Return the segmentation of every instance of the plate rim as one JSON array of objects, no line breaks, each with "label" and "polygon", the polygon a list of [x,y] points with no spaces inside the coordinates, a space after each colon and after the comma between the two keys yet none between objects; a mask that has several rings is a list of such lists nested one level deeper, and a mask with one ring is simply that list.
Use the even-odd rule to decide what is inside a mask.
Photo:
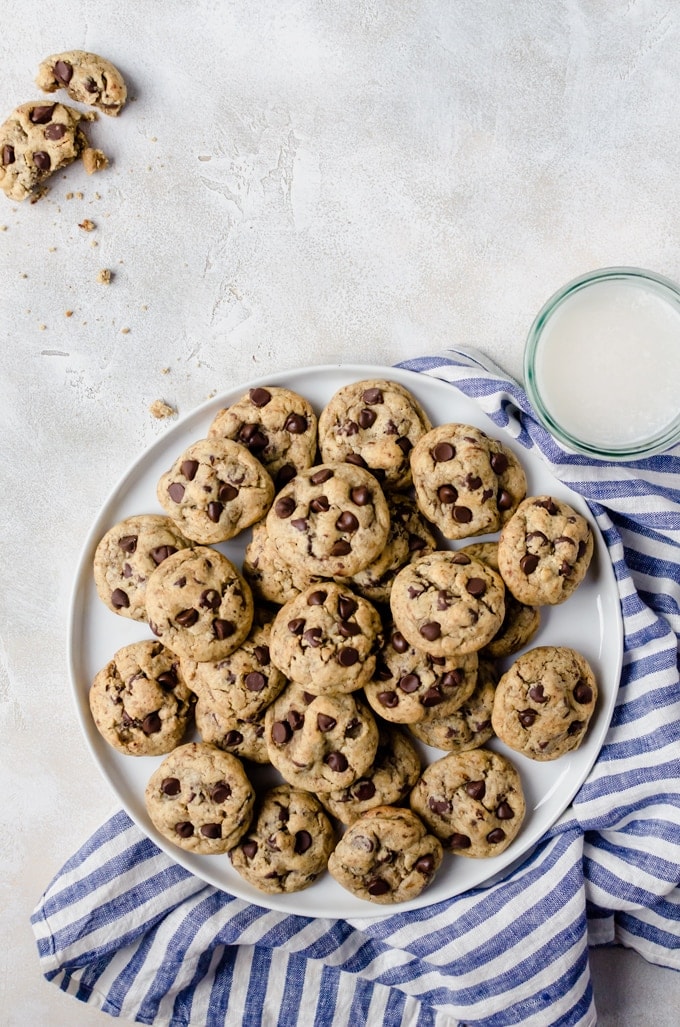
[{"label": "plate rim", "polygon": [[[276,912],[320,918],[378,920],[453,899],[474,887],[485,887],[503,878],[528,858],[546,832],[565,814],[577,792],[587,779],[600,754],[614,711],[623,661],[623,621],[618,584],[607,544],[594,514],[585,498],[556,476],[535,446],[529,450],[495,422],[479,403],[448,380],[400,366],[338,362],[290,368],[261,375],[217,393],[183,415],[143,449],[126,467],[108,491],[91,524],[81,545],[69,598],[66,653],[71,696],[85,741],[99,772],[132,822],[171,859],[205,883],[253,904]],[[383,906],[359,899],[343,889],[343,897],[352,908],[348,917],[337,912],[297,913],[290,908],[298,892],[271,895],[258,891],[243,879],[236,879],[234,889],[218,882],[203,861],[217,858],[192,854],[174,846],[160,835],[150,822],[143,822],[115,785],[115,775],[105,766],[96,746],[108,746],[97,730],[90,713],[88,698],[89,687],[82,688],[76,663],[78,636],[77,611],[79,595],[90,583],[92,562],[96,545],[107,528],[101,526],[118,496],[128,490],[142,468],[165,448],[192,423],[227,405],[252,388],[264,385],[278,385],[300,391],[293,383],[298,376],[325,373],[346,375],[349,381],[374,378],[410,380],[443,389],[453,389],[464,405],[471,405],[509,445],[543,462],[543,469],[559,486],[575,497],[575,505],[585,510],[596,535],[598,557],[606,556],[601,571],[616,599],[613,608],[616,618],[618,644],[612,676],[617,683],[608,699],[598,731],[598,741],[577,776],[576,782],[568,786],[566,799],[539,837],[521,843],[521,836],[499,856],[474,862],[489,868],[488,874],[474,885],[451,891],[446,897],[428,898],[432,889],[426,889],[415,900]],[[359,909],[353,909],[353,901],[362,904]],[[475,541],[488,536],[473,536]]]}]

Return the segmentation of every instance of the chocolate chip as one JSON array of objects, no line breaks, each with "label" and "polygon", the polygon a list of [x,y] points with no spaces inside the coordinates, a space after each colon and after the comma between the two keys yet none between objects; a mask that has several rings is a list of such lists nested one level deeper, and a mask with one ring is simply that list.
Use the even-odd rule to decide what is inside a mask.
[{"label": "chocolate chip", "polygon": [[472,519],[472,511],[468,508],[464,506],[454,506],[452,511],[453,519],[458,523],[469,523]]},{"label": "chocolate chip", "polygon": [[398,682],[398,687],[404,692],[408,694],[414,693],[420,687],[421,683],[420,679],[417,674],[411,673],[402,676]]},{"label": "chocolate chip", "polygon": [[587,550],[587,544],[585,541],[581,540],[578,545],[577,559],[581,559],[585,554]]},{"label": "chocolate chip", "polygon": [[377,387],[373,387],[364,391],[362,397],[363,401],[367,404],[372,405],[381,404],[384,402],[383,393],[381,389]]},{"label": "chocolate chip", "polygon": [[471,847],[471,839],[467,836],[461,833],[454,833],[449,837],[448,842],[449,847],[451,850],[464,849]]},{"label": "chocolate chip", "polygon": [[197,473],[199,466],[199,462],[194,459],[186,459],[181,463],[180,468],[181,473],[187,480],[192,481]]},{"label": "chocolate chip", "polygon": [[205,837],[212,839],[216,839],[221,838],[222,834],[221,824],[215,823],[208,823],[201,826],[200,833]]},{"label": "chocolate chip", "polygon": [[128,535],[121,537],[118,541],[118,546],[127,554],[133,554],[136,550],[138,539],[138,535]]},{"label": "chocolate chip", "polygon": [[371,780],[361,779],[352,785],[351,790],[352,795],[357,801],[364,802],[370,800],[375,796],[376,790],[375,784]]},{"label": "chocolate chip", "polygon": [[190,627],[196,623],[199,618],[199,612],[193,608],[189,608],[179,612],[174,618],[176,623],[185,628]]},{"label": "chocolate chip", "polygon": [[112,592],[111,599],[111,603],[114,608],[117,609],[129,608],[130,604],[129,598],[126,592],[119,588],[117,588]]},{"label": "chocolate chip", "polygon": [[33,153],[33,162],[38,169],[42,171],[48,171],[51,166],[51,160],[49,154],[44,151],[37,151]]},{"label": "chocolate chip", "polygon": [[450,443],[446,442],[442,442],[437,444],[431,452],[432,457],[437,463],[450,461],[456,456],[456,448]]},{"label": "chocolate chip", "polygon": [[414,869],[426,875],[430,874],[434,871],[435,865],[435,859],[430,853],[419,858],[414,865]]},{"label": "chocolate chip", "polygon": [[338,630],[341,636],[345,638],[354,637],[361,634],[362,632],[360,625],[354,622],[342,620],[338,622],[337,625]]},{"label": "chocolate chip", "polygon": [[323,644],[323,633],[321,627],[313,627],[304,631],[303,636],[302,636],[309,646],[317,648]]},{"label": "chocolate chip", "polygon": [[399,699],[395,691],[386,691],[378,694],[378,700],[384,708],[392,709],[397,707],[399,703]]},{"label": "chocolate chip", "polygon": [[214,637],[221,641],[222,641],[232,636],[236,630],[236,625],[231,621],[221,618],[217,618],[213,620],[212,626]]},{"label": "chocolate chip", "polygon": [[290,521],[292,527],[296,530],[301,532],[305,532],[308,527],[308,521],[304,518],[297,518]]},{"label": "chocolate chip", "polygon": [[284,424],[284,429],[288,431],[292,434],[302,434],[308,429],[308,420],[304,415],[293,413],[289,415]]},{"label": "chocolate chip", "polygon": [[181,790],[181,784],[178,778],[172,777],[163,779],[160,786],[162,793],[170,797],[173,797],[179,794]]},{"label": "chocolate chip", "polygon": [[364,485],[351,488],[350,497],[353,503],[358,506],[364,506],[369,504],[372,500],[372,494],[369,488]]},{"label": "chocolate chip", "polygon": [[486,593],[487,587],[486,582],[480,578],[473,577],[469,579],[466,585],[466,589],[469,594],[476,598],[482,597]]},{"label": "chocolate chip", "polygon": [[541,684],[536,684],[529,689],[528,696],[535,702],[541,704],[549,702],[549,700],[544,693],[544,686]]},{"label": "chocolate chip", "polygon": [[317,716],[317,726],[321,732],[326,732],[331,730],[335,727],[337,722],[336,719],[329,715],[320,712]]},{"label": "chocolate chip", "polygon": [[145,717],[142,722],[142,729],[145,735],[148,736],[159,732],[162,727],[162,722],[158,711],[154,711]]},{"label": "chocolate chip", "polygon": [[95,81],[92,77],[88,77],[83,83],[83,85],[87,92],[93,94],[99,90]]},{"label": "chocolate chip", "polygon": [[271,393],[265,388],[259,387],[250,390],[249,397],[252,403],[259,408],[266,406],[271,400]]},{"label": "chocolate chip", "polygon": [[403,436],[396,440],[396,444],[401,450],[405,457],[407,456],[413,447],[412,442],[407,437]]},{"label": "chocolate chip", "polygon": [[179,503],[182,501],[185,491],[185,487],[181,483],[173,482],[168,487],[167,491],[170,497],[174,502]]},{"label": "chocolate chip", "polygon": [[319,485],[324,483],[333,477],[334,473],[332,469],[326,467],[321,469],[310,476],[310,482],[315,485]]},{"label": "chocolate chip", "polygon": [[220,607],[221,601],[221,597],[220,593],[217,589],[211,588],[203,591],[200,596],[200,603],[201,607],[214,610]]},{"label": "chocolate chip", "polygon": [[439,704],[443,701],[444,697],[439,687],[435,685],[427,690],[421,699],[421,704],[426,708],[431,708]]},{"label": "chocolate chip", "polygon": [[537,716],[536,711],[529,709],[518,712],[518,718],[521,725],[526,728],[530,727],[535,723]]},{"label": "chocolate chip", "polygon": [[253,671],[247,674],[244,680],[245,685],[248,690],[254,692],[259,692],[263,690],[267,683],[267,679],[262,673]]},{"label": "chocolate chip", "polygon": [[194,831],[193,825],[189,822],[179,822],[175,824],[175,831],[180,837],[185,838],[191,837],[193,835]]},{"label": "chocolate chip", "polygon": [[440,815],[451,811],[452,807],[450,801],[443,799],[437,799],[434,797],[430,797],[428,801],[428,805],[432,812]]},{"label": "chocolate chip", "polygon": [[165,690],[170,690],[176,687],[178,683],[177,675],[174,669],[170,669],[158,675],[156,679],[157,683]]},{"label": "chocolate chip", "polygon": [[267,446],[269,441],[261,426],[254,424],[247,424],[241,428],[238,435],[238,439],[247,447],[249,451],[255,454],[261,453]]},{"label": "chocolate chip", "polygon": [[486,839],[490,844],[496,844],[500,843],[505,840],[506,836],[505,832],[500,828],[496,828],[487,834]]},{"label": "chocolate chip", "polygon": [[497,495],[496,500],[497,506],[499,510],[504,511],[511,509],[513,505],[513,500],[511,495],[505,490],[500,490]]},{"label": "chocolate chip", "polygon": [[328,765],[331,770],[338,773],[344,773],[349,767],[348,761],[344,754],[340,752],[334,751],[327,755],[324,760],[325,764]]},{"label": "chocolate chip", "polygon": [[497,475],[502,475],[507,471],[509,463],[507,456],[501,452],[496,453],[492,453],[490,457],[490,463],[491,467]]},{"label": "chocolate chip", "polygon": [[574,721],[570,724],[567,732],[569,736],[577,735],[584,727],[583,722]]},{"label": "chocolate chip", "polygon": [[150,551],[150,555],[156,565],[158,565],[169,556],[177,552],[176,547],[169,545],[156,547]]},{"label": "chocolate chip", "polygon": [[484,798],[486,791],[486,785],[484,780],[468,781],[464,787],[465,792],[472,798],[480,802]]},{"label": "chocolate chip", "polygon": [[323,496],[315,497],[310,503],[309,508],[311,512],[318,513],[327,512],[330,508],[330,503],[328,499],[324,494]]},{"label": "chocolate chip", "polygon": [[296,506],[296,502],[292,496],[286,496],[278,499],[274,505],[274,509],[277,516],[282,519],[289,518],[295,510]]},{"label": "chocolate chip", "polygon": [[224,509],[222,503],[215,501],[211,501],[207,507],[207,514],[209,519],[214,523],[219,523],[222,514]]},{"label": "chocolate chip", "polygon": [[348,555],[351,551],[351,545],[349,541],[343,540],[337,540],[330,549],[330,555],[335,557]]},{"label": "chocolate chip", "polygon": [[471,561],[470,557],[465,554],[461,552],[453,553],[450,558],[451,562],[458,565],[468,565]]},{"label": "chocolate chip", "polygon": [[358,610],[358,604],[356,600],[348,596],[340,596],[337,605],[338,613],[343,620],[347,620]]},{"label": "chocolate chip", "polygon": [[437,491],[437,496],[440,502],[444,505],[451,505],[455,503],[458,498],[458,492],[454,486],[450,484],[444,484],[439,487]]},{"label": "chocolate chip", "polygon": [[506,820],[513,819],[515,815],[514,811],[507,801],[502,801],[498,806],[496,810],[496,815],[499,820]]},{"label": "chocolate chip", "polygon": [[408,650],[409,644],[401,633],[395,630],[392,635],[390,641],[392,647],[397,653],[402,654]]},{"label": "chocolate chip", "polygon": [[281,745],[287,743],[292,736],[292,729],[286,721],[278,721],[273,724],[271,731],[271,735],[272,739],[276,744]]},{"label": "chocolate chip", "polygon": [[368,469],[368,465],[366,461],[360,454],[356,453],[349,453],[345,459],[345,463],[360,467],[363,469]]},{"label": "chocolate chip", "polygon": [[304,714],[297,710],[291,709],[287,715],[287,722],[293,731],[300,730],[304,724],[305,719]]},{"label": "chocolate chip", "polygon": [[244,855],[248,859],[252,859],[256,854],[258,850],[258,845],[255,840],[249,839],[241,845],[241,849]]},{"label": "chocolate chip", "polygon": [[244,738],[241,732],[235,729],[233,729],[228,731],[223,740],[223,744],[229,747],[237,746],[243,743]]},{"label": "chocolate chip", "polygon": [[265,645],[258,645],[254,647],[253,652],[255,658],[260,666],[267,666],[270,662],[270,656],[269,647]]},{"label": "chocolate chip", "polygon": [[434,620],[423,625],[419,630],[420,635],[428,641],[433,642],[441,637],[441,625]]},{"label": "chocolate chip", "polygon": [[56,104],[50,104],[48,105],[38,105],[33,108],[29,116],[30,121],[36,124],[47,124],[51,119]]},{"label": "chocolate chip", "polygon": [[377,414],[373,411],[365,408],[360,411],[358,419],[359,424],[362,429],[368,429],[374,424],[377,418]]},{"label": "chocolate chip", "polygon": [[359,653],[352,647],[346,647],[339,650],[336,658],[338,663],[343,667],[348,668],[355,665],[359,660]]},{"label": "chocolate chip", "polygon": [[15,152],[14,148],[10,145],[7,144],[3,146],[2,155],[2,162],[4,166],[5,166],[15,163]]},{"label": "chocolate chip", "polygon": [[306,830],[301,830],[295,833],[294,850],[296,854],[302,854],[308,850],[312,845],[312,835]]},{"label": "chocolate chip", "polygon": [[418,552],[427,548],[427,541],[420,536],[410,533],[408,535],[408,548],[410,553]]},{"label": "chocolate chip", "polygon": [[549,497],[544,500],[536,500],[533,505],[544,509],[552,516],[559,514],[559,509],[553,500]]},{"label": "chocolate chip", "polygon": [[573,568],[565,559],[561,563],[559,570],[559,576],[569,577],[573,572]]},{"label": "chocolate chip", "polygon": [[575,700],[580,704],[588,704],[592,702],[593,694],[591,687],[586,682],[582,681],[574,688],[573,695]]},{"label": "chocolate chip", "polygon": [[519,566],[523,573],[528,576],[535,571],[539,563],[539,559],[536,555],[527,553],[521,558]]},{"label": "chocolate chip", "polygon": [[297,636],[302,635],[305,628],[306,622],[304,618],[293,618],[287,625],[288,631],[292,634]]},{"label": "chocolate chip", "polygon": [[53,123],[46,126],[44,134],[46,139],[53,141],[57,141],[64,137],[66,133],[66,125],[59,123]]},{"label": "chocolate chip", "polygon": [[359,527],[359,522],[356,516],[349,511],[343,511],[336,521],[335,526],[339,531],[348,532],[355,532]]},{"label": "chocolate chip", "polygon": [[53,68],[53,75],[61,85],[67,86],[71,80],[73,73],[73,66],[67,62],[62,60],[57,60]]},{"label": "chocolate chip", "polygon": [[468,473],[465,480],[467,487],[470,491],[477,491],[482,485],[482,479],[478,476],[473,476],[472,474]]},{"label": "chocolate chip", "polygon": [[384,895],[391,890],[390,885],[384,879],[377,877],[379,878],[374,878],[367,883],[367,890],[370,895],[375,897]]}]

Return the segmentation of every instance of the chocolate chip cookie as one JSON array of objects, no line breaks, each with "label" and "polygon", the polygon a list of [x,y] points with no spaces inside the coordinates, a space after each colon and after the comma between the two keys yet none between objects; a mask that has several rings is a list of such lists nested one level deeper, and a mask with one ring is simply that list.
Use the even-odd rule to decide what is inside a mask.
[{"label": "chocolate chip cookie", "polygon": [[428,833],[424,824],[411,810],[389,806],[381,806],[364,813],[348,827],[329,859],[328,870],[337,882],[358,897],[376,903],[385,904],[402,902],[416,898],[432,882],[443,858],[442,846],[436,837]]},{"label": "chocolate chip cookie", "polygon": [[160,479],[157,488],[157,498],[166,512],[178,525],[187,537],[206,545],[215,544],[233,538],[265,515],[274,497],[274,487],[270,476],[256,458],[242,444],[226,439],[211,438],[199,440],[188,447]]},{"label": "chocolate chip cookie", "polygon": [[260,890],[271,894],[296,892],[307,888],[325,871],[335,843],[335,837],[332,825],[316,797],[305,791],[283,784],[266,792],[257,806],[251,826],[237,846],[230,851],[230,858],[233,866],[245,880]]},{"label": "chocolate chip cookie", "polygon": [[271,762],[289,784],[318,794],[349,786],[369,769],[374,760],[378,743],[378,729],[372,713],[363,701],[354,694],[334,694],[315,696],[296,685],[290,685],[267,710],[265,721],[266,740]]},{"label": "chocolate chip cookie", "polygon": [[379,806],[398,804],[408,795],[420,776],[421,762],[417,749],[405,730],[395,725],[382,723],[379,727],[379,741],[375,759],[371,767],[350,786],[321,794],[319,798],[332,815],[345,824],[350,824],[366,811]]},{"label": "chocolate chip cookie", "polygon": [[130,644],[118,650],[110,661],[96,675],[89,691],[89,704],[96,727],[109,744],[122,753],[134,756],[158,756],[169,752],[181,742],[192,722],[195,697],[185,683],[177,656],[158,641],[146,640]]},{"label": "chocolate chip cookie", "polygon": [[594,550],[593,533],[586,519],[565,502],[547,495],[526,498],[501,532],[498,544],[498,561],[501,574],[508,588],[519,601],[529,605],[557,605],[570,597],[583,579],[589,566]]},{"label": "chocolate chip cookie", "polygon": [[199,546],[172,554],[158,566],[147,582],[146,603],[149,625],[156,636],[181,657],[199,662],[220,660],[226,657],[243,643],[250,631],[254,614],[252,594],[249,587],[234,565],[218,551],[209,547]]},{"label": "chocolate chip cookie", "polygon": [[377,652],[382,642],[382,623],[378,613],[371,603],[352,592],[347,586],[329,581],[312,585],[284,605],[277,614],[271,629],[270,649],[272,661],[290,679],[315,694],[356,691],[369,681],[375,669]]},{"label": "chocolate chip cookie", "polygon": [[578,748],[582,743],[597,703],[598,687],[592,668],[581,654],[569,647],[541,646],[522,654],[500,679],[494,700],[492,723],[495,733],[512,749],[533,760],[550,761]]},{"label": "chocolate chip cookie", "polygon": [[[493,638],[482,650],[483,654],[492,659],[499,659],[516,653],[530,642],[536,634],[540,626],[540,608],[519,602],[510,591],[506,588],[505,601],[505,612],[502,624]],[[494,570],[499,572],[498,555],[498,542],[480,542],[465,546],[461,551],[470,556],[486,563]]]},{"label": "chocolate chip cookie", "polygon": [[251,389],[231,406],[221,410],[215,415],[208,432],[209,437],[228,438],[243,444],[264,466],[273,479],[277,490],[287,483],[299,472],[312,466],[316,455],[317,441],[317,419],[311,404],[303,397],[287,388],[274,386],[259,387]]},{"label": "chocolate chip cookie", "polygon": [[32,101],[18,106],[0,126],[0,187],[11,200],[21,201],[38,190],[48,178],[77,159],[90,146],[81,126],[81,122],[90,120],[92,116],[59,103],[40,101]]},{"label": "chocolate chip cookie", "polygon": [[379,653],[375,672],[372,679],[365,686],[365,695],[372,708],[385,720],[395,723],[412,724],[424,719],[431,712],[439,719],[457,710],[473,691],[476,685],[478,658],[475,652],[466,655],[459,653],[448,656],[434,656],[409,644],[403,634],[393,626],[385,633],[385,641]]},{"label": "chocolate chip cookie", "polygon": [[336,392],[322,412],[319,419],[319,446],[323,463],[347,463],[369,469],[386,488],[391,490],[407,488],[411,483],[410,452],[424,433],[430,429],[431,422],[420,404],[408,390],[397,382],[379,379],[362,381],[343,386]]},{"label": "chocolate chip cookie", "polygon": [[387,501],[375,478],[363,468],[348,463],[319,465],[300,473],[280,491],[267,515],[267,530],[283,558],[291,565],[313,575],[345,578],[357,573],[375,560],[387,541],[390,519]]},{"label": "chocolate chip cookie", "polygon": [[499,677],[497,667],[492,661],[480,658],[477,673],[477,682],[473,692],[456,711],[450,714],[440,715],[435,708],[419,721],[409,725],[410,732],[418,739],[429,746],[446,751],[460,752],[481,747],[494,736],[491,719],[497,682]]},{"label": "chocolate chip cookie", "polygon": [[438,542],[431,528],[418,509],[416,503],[408,495],[400,493],[387,493],[391,520],[387,541],[381,553],[365,568],[352,576],[349,583],[356,592],[374,602],[388,603],[394,577],[404,565],[438,549]]},{"label": "chocolate chip cookie", "polygon": [[197,854],[210,855],[225,853],[236,845],[249,826],[255,801],[255,793],[241,762],[234,756],[206,743],[191,742],[174,749],[153,773],[145,790],[146,808],[154,826],[167,840],[183,849]]},{"label": "chocolate chip cookie", "polygon": [[145,596],[148,578],[167,557],[178,551],[193,547],[194,543],[186,538],[169,517],[155,514],[141,514],[127,518],[110,528],[97,545],[94,558],[94,578],[98,595],[108,608],[119,615],[140,621],[147,620]]},{"label": "chocolate chip cookie", "polygon": [[265,736],[265,710],[248,718],[239,717],[234,714],[223,692],[209,693],[205,693],[197,698],[195,710],[196,725],[202,740],[211,744],[244,760],[260,764],[270,763]]},{"label": "chocolate chip cookie", "polygon": [[396,627],[411,645],[436,656],[477,652],[492,639],[502,623],[504,614],[504,586],[501,577],[486,564],[472,559],[463,553],[446,550],[426,555],[401,570],[396,577],[392,587],[390,605]]},{"label": "chocolate chip cookie", "polygon": [[500,754],[483,748],[459,753],[451,753],[428,765],[411,794],[411,807],[448,850],[456,854],[474,858],[481,858],[500,855],[518,835],[525,813],[525,803],[520,775],[510,760]]},{"label": "chocolate chip cookie", "polygon": [[73,50],[50,56],[40,63],[36,80],[37,85],[43,90],[50,93],[60,89],[65,89],[71,100],[96,107],[109,116],[117,116],[125,105],[127,97],[127,88],[122,74],[110,61],[96,54],[80,50]]},{"label": "chocolate chip cookie", "polygon": [[280,554],[276,544],[269,534],[265,519],[253,525],[251,539],[246,545],[242,566],[243,574],[250,585],[254,596],[258,599],[281,606],[301,592],[311,584],[325,580],[323,576],[311,574],[296,564],[289,564]]},{"label": "chocolate chip cookie", "polygon": [[418,504],[425,517],[439,528],[447,539],[459,539],[497,531],[506,523],[526,494],[526,475],[514,452],[479,429],[469,425],[453,423],[434,428],[420,439],[411,454],[411,466]]}]

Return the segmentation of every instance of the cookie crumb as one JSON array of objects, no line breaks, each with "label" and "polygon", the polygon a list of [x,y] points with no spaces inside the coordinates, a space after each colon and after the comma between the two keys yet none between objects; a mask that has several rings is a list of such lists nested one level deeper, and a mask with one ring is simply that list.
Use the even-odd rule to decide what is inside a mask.
[{"label": "cookie crumb", "polygon": [[177,410],[163,401],[164,400],[157,399],[150,405],[149,410],[154,418],[161,419],[177,415]]},{"label": "cookie crumb", "polygon": [[125,327],[121,329],[121,334],[122,334],[126,335],[130,333],[130,329],[129,327]]},{"label": "cookie crumb", "polygon": [[39,325],[39,330],[41,331],[45,331],[47,328],[46,323],[45,325],[44,323]]},{"label": "cookie crumb", "polygon": [[65,311],[65,317],[69,318],[73,316],[73,310],[69,310],[71,309]]},{"label": "cookie crumb", "polygon": [[74,195],[74,193],[72,192],[67,192],[65,195],[65,199],[68,200],[69,200],[73,199]]},{"label": "cookie crumb", "polygon": [[97,278],[97,282],[100,284],[109,285],[112,279],[112,272],[108,269],[101,269],[98,273]]},{"label": "cookie crumb", "polygon": [[170,373],[170,367],[165,367],[161,369],[161,373],[164,375],[166,375]]},{"label": "cookie crumb", "polygon": [[79,227],[85,231],[90,232],[94,230],[96,226],[90,219],[85,219],[79,223]]},{"label": "cookie crumb", "polygon": [[109,166],[109,161],[103,151],[92,147],[88,147],[83,150],[82,157],[82,161],[87,174],[92,174],[104,169]]}]

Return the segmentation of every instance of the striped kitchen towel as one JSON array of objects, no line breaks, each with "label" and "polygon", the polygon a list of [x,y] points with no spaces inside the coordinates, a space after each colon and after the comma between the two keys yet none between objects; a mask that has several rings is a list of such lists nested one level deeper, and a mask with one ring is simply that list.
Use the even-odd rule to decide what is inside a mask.
[{"label": "striped kitchen towel", "polygon": [[117,813],[69,860],[41,898],[32,918],[43,973],[64,991],[111,1014],[144,1024],[214,1027],[363,1027],[408,1027],[592,1025],[596,1020],[588,962],[588,946],[619,944],[632,947],[653,963],[680,969],[680,697],[677,636],[680,629],[680,450],[628,465],[603,464],[565,452],[536,422],[521,388],[474,350],[451,350],[444,355],[415,359],[399,366],[445,380],[481,405],[501,437],[506,431],[524,447],[536,447],[558,477],[586,499],[608,545],[616,575],[624,619],[624,660],[617,704],[601,754],[570,807],[527,858],[502,880],[419,910],[356,920],[316,919],[273,912],[214,889],[178,866],[139,831],[123,812]]}]

